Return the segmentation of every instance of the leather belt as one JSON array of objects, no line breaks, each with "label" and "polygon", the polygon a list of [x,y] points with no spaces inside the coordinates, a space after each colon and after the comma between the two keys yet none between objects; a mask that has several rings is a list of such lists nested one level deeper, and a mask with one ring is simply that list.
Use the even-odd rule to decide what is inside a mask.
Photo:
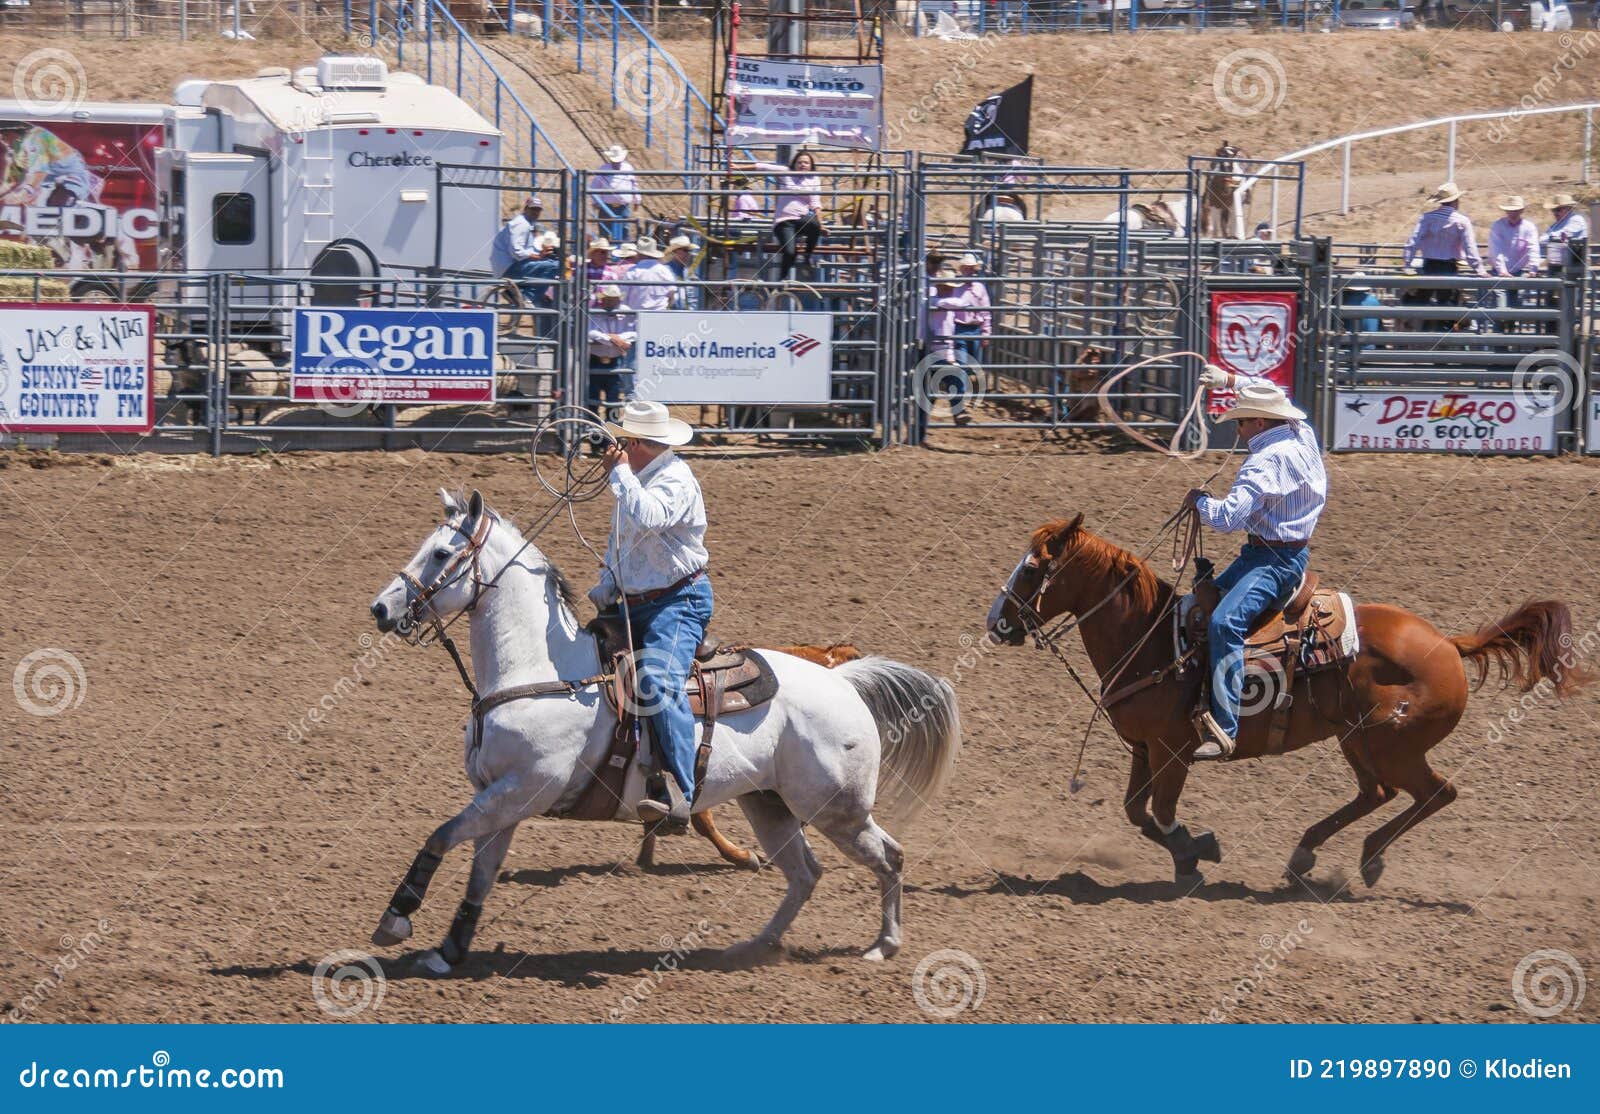
[{"label": "leather belt", "polygon": [[1278,541],[1268,540],[1255,535],[1247,535],[1248,544],[1267,548],[1283,550],[1301,550],[1307,548],[1309,542],[1299,541]]},{"label": "leather belt", "polygon": [[693,572],[673,583],[662,588],[624,597],[625,602],[631,607],[652,602],[684,587],[692,583],[704,575],[705,570],[701,569]]}]

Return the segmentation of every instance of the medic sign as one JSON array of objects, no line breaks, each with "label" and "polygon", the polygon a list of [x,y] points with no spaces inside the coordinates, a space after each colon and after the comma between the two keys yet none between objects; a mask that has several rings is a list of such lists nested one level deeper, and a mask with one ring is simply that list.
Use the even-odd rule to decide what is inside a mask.
[{"label": "medic sign", "polygon": [[153,379],[154,307],[129,305],[0,303],[0,432],[145,433],[153,428]]},{"label": "medic sign", "polygon": [[[1295,355],[1294,341],[1298,307],[1298,294],[1294,292],[1252,291],[1218,291],[1211,293],[1209,362],[1235,374],[1265,378],[1283,388],[1292,401]],[[1208,398],[1208,413],[1215,419],[1235,404],[1234,391],[1212,391]]]},{"label": "medic sign", "polygon": [[1503,391],[1397,390],[1347,390],[1336,391],[1332,450],[1391,452],[1420,451],[1477,454],[1532,454],[1553,452],[1556,447],[1557,405],[1542,405],[1538,397]]}]

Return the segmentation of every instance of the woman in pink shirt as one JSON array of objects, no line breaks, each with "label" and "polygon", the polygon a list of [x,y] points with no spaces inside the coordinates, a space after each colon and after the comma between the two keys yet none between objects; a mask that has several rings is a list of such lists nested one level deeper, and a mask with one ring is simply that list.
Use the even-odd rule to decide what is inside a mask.
[{"label": "woman in pink shirt", "polygon": [[814,159],[808,151],[798,151],[787,166],[770,163],[753,163],[747,168],[778,174],[779,184],[774,221],[774,231],[779,243],[781,255],[780,281],[788,281],[793,277],[799,243],[803,238],[807,267],[812,266],[814,253],[824,229],[820,221],[822,201],[820,176],[816,173]]}]

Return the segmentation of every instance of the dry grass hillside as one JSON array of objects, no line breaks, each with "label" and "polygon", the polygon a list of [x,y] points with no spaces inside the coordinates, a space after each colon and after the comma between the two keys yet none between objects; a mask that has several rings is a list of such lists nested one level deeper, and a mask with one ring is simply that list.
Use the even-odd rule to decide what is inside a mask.
[{"label": "dry grass hillside", "polygon": [[[1052,162],[1150,167],[1181,166],[1188,154],[1209,153],[1225,138],[1254,156],[1277,156],[1318,140],[1365,129],[1531,101],[1553,105],[1595,98],[1600,91],[1600,37],[1425,31],[1408,33],[1280,34],[1195,34],[1160,32],[1136,35],[995,37],[960,44],[894,36],[889,43],[887,117],[894,146],[947,151],[959,141],[961,121],[978,98],[1034,74],[1033,151]],[[1318,214],[1311,226],[1346,239],[1393,239],[1413,220],[1421,196],[1445,174],[1444,132],[1390,138],[1355,148],[1351,216],[1327,215],[1337,204],[1338,153],[1331,152],[1311,162],[1307,210]],[[227,77],[310,60],[318,50],[311,41],[267,40],[246,43],[95,40],[74,52],[84,70],[90,100],[162,100],[186,76]],[[1493,193],[1512,191],[1540,196],[1575,183],[1582,152],[1582,123],[1577,115],[1461,128],[1456,176],[1469,191],[1467,211],[1488,216]],[[41,47],[73,48],[60,36],[0,34],[0,91],[8,87],[16,60]],[[693,80],[710,90],[710,60],[706,39],[681,37],[667,42]],[[1218,82],[1237,110],[1231,114],[1219,104]]]}]

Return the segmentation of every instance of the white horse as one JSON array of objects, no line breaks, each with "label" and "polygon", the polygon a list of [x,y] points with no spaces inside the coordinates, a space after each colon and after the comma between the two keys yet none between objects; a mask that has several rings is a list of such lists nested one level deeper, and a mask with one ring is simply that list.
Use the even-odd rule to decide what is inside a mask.
[{"label": "white horse", "polygon": [[[448,850],[470,839],[475,849],[466,895],[442,946],[421,956],[427,969],[443,975],[465,957],[484,902],[520,821],[572,806],[608,753],[616,717],[593,684],[564,691],[558,682],[591,678],[602,671],[596,639],[579,626],[571,586],[557,568],[473,492],[469,501],[442,491],[447,517],[370,606],[380,630],[406,630],[468,612],[472,668],[477,691],[484,696],[544,681],[555,693],[503,703],[484,713],[480,740],[468,722],[464,766],[477,794],[468,806],[430,835],[373,934],[373,943],[386,947],[407,939],[433,873]],[[761,651],[779,680],[778,694],[768,704],[719,718],[697,808],[711,808],[736,798],[772,863],[784,873],[788,888],[773,918],[755,938],[730,950],[733,958],[749,962],[773,952],[820,877],[820,867],[802,829],[813,824],[851,859],[875,871],[881,890],[882,929],[864,959],[883,960],[899,951],[903,852],[872,814],[908,821],[938,792],[954,768],[961,742],[956,695],[948,683],[905,664],[868,657],[830,669],[779,652]],[[622,806],[638,802],[638,770],[631,773]],[[620,807],[618,819],[632,819],[631,807]]]},{"label": "white horse", "polygon": [[1137,201],[1109,213],[1101,219],[1101,223],[1114,224],[1126,223],[1130,231],[1148,229],[1157,230],[1164,229],[1179,237],[1187,235],[1189,223],[1189,197],[1185,195],[1171,198],[1158,197],[1153,201]]}]

